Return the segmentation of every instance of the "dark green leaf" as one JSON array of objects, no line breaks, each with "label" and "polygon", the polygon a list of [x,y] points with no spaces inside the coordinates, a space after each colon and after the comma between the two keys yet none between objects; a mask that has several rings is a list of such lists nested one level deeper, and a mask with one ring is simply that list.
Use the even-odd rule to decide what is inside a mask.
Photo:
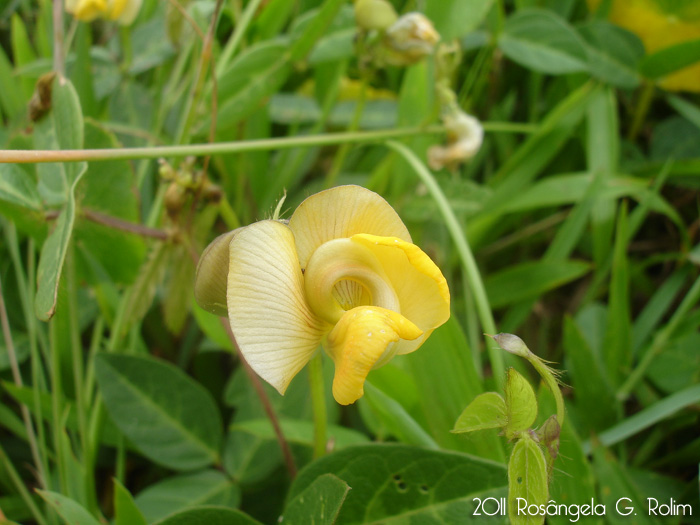
[{"label": "dark green leaf", "polygon": [[230,479],[219,471],[211,470],[207,470],[168,478],[148,487],[137,495],[135,499],[135,504],[149,523],[155,522],[175,513],[190,508],[205,505],[220,505],[228,507],[237,507],[240,502],[240,490]]},{"label": "dark green leaf", "polygon": [[[505,496],[506,470],[501,464],[458,453],[426,450],[398,444],[374,444],[346,449],[317,460],[301,471],[290,489],[289,498],[294,499],[303,492],[321,475],[331,472],[352,487],[338,516],[338,523],[372,525],[390,521],[424,523],[449,524],[473,515],[476,507],[473,497]],[[490,518],[488,523],[499,524],[506,523],[506,519]]]},{"label": "dark green leaf", "polygon": [[577,279],[586,274],[590,269],[589,264],[581,261],[533,261],[525,262],[490,275],[484,282],[491,306],[497,308],[526,299],[539,296],[544,293]]},{"label": "dark green leaf", "polygon": [[391,434],[405,443],[422,446],[433,449],[438,449],[439,447],[432,438],[410,415],[398,402],[367,381],[365,383],[365,393],[360,402],[368,405],[376,417],[384,424]]},{"label": "dark green leaf", "polygon": [[[310,421],[288,419],[282,418],[280,423],[285,439],[289,442],[313,447],[314,439],[314,424]],[[369,438],[360,432],[337,425],[329,425],[327,429],[327,437],[333,442],[335,451],[349,446],[362,444],[368,442]],[[269,419],[255,419],[232,424],[231,430],[243,431],[264,439],[272,440],[277,438]]]},{"label": "dark green leaf", "polygon": [[95,372],[105,404],[112,418],[120,429],[142,453],[155,462],[176,470],[189,470],[204,467],[218,461],[222,435],[222,424],[220,414],[209,392],[173,365],[153,359],[133,356],[100,354],[95,358]]},{"label": "dark green leaf", "polygon": [[119,481],[115,479],[114,484],[115,525],[148,525],[141,512],[135,504],[132,496],[129,492]]},{"label": "dark green leaf", "polygon": [[32,210],[38,211],[42,208],[40,198],[35,181],[30,178],[17,164],[0,164],[0,199]]},{"label": "dark green leaf", "polygon": [[47,491],[37,490],[37,492],[61,517],[66,525],[100,525],[99,521],[91,515],[88,511],[75,501],[58,493]]},{"label": "dark green leaf", "polygon": [[260,523],[241,511],[220,507],[200,507],[187,510],[174,514],[159,522],[155,525],[260,525]]},{"label": "dark green leaf", "polygon": [[288,504],[281,519],[282,523],[290,525],[331,525],[335,522],[341,507],[350,489],[347,483],[332,474],[325,474],[320,476],[314,481],[302,492]]},{"label": "dark green leaf", "polygon": [[461,38],[479,27],[494,3],[494,0],[473,0],[469,1],[459,0],[427,0],[425,7],[425,14],[433,23],[443,41],[449,41],[455,38]]},{"label": "dark green leaf", "polygon": [[700,39],[682,42],[662,49],[644,58],[640,64],[640,69],[641,73],[650,78],[657,79],[694,64],[700,60]]},{"label": "dark green leaf", "polygon": [[614,423],[616,419],[616,404],[614,392],[599,360],[593,352],[579,329],[570,317],[566,317],[564,327],[564,345],[567,367],[570,375],[577,407],[580,417],[581,430],[587,429],[600,431]]},{"label": "dark green leaf", "polygon": [[[229,129],[241,120],[254,113],[262,103],[264,99],[274,94],[285,81],[291,69],[288,53],[289,49],[287,41],[269,41],[250,48],[236,58],[222,75],[219,82],[219,111],[217,117],[217,129],[222,130]],[[208,129],[209,124],[207,120],[200,129]]]},{"label": "dark green leaf", "polygon": [[543,73],[556,74],[579,72],[587,69],[587,57],[585,45],[581,38],[569,24],[551,11],[537,8],[520,9],[505,22],[499,42],[499,46],[506,56],[524,66]]},{"label": "dark green leaf", "polygon": [[578,27],[579,32],[587,44],[586,49],[588,57],[588,69],[592,75],[617,87],[631,89],[637,87],[640,81],[640,76],[637,70],[637,65],[644,55],[644,46],[640,39],[634,34],[606,21],[595,20]]}]

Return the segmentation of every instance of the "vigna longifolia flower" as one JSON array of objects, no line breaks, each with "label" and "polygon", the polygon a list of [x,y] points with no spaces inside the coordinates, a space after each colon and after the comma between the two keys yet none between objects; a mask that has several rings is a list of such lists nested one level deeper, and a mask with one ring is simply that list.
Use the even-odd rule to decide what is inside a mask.
[{"label": "vigna longifolia flower", "polygon": [[411,242],[410,234],[392,207],[378,194],[359,186],[341,186],[312,195],[299,206],[289,221],[263,220],[222,235],[213,241],[203,254],[197,269],[195,296],[199,304],[208,311],[228,318],[241,352],[254,371],[283,394],[293,378],[309,361],[321,345],[335,363],[333,394],[339,404],[351,404],[362,396],[364,382],[370,370],[383,365],[396,355],[412,352],[419,348],[434,329],[446,322],[450,314],[449,288],[441,272],[428,256]]},{"label": "vigna longifolia flower", "polygon": [[102,18],[116,21],[123,25],[128,25],[132,23],[136,17],[142,4],[142,0],[66,0],[65,6],[66,10],[73,15],[76,19],[87,22],[91,22],[97,18]]}]

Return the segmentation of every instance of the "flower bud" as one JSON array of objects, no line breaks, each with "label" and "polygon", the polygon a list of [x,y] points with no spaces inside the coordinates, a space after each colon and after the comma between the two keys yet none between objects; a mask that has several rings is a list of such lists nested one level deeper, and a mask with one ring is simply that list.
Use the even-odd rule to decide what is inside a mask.
[{"label": "flower bud", "polygon": [[434,28],[431,21],[421,13],[413,12],[402,16],[386,31],[386,44],[390,52],[387,61],[393,65],[411,65],[432,54],[440,36]]},{"label": "flower bud", "polygon": [[501,348],[512,354],[517,355],[525,358],[530,352],[522,339],[514,334],[500,333],[493,336],[492,337]]},{"label": "flower bud", "polygon": [[65,9],[77,19],[86,22],[90,22],[98,18],[102,18],[116,21],[120,24],[125,25],[130,25],[136,17],[142,4],[142,0],[66,0]]},{"label": "flower bud", "polygon": [[205,310],[219,316],[227,316],[227,296],[226,292],[229,267],[229,243],[241,228],[239,228],[218,236],[204,251],[197,265],[194,292],[196,302]]},{"label": "flower bud", "polygon": [[398,16],[391,3],[386,0],[356,0],[354,7],[355,19],[358,27],[366,31],[375,30],[384,31],[397,21]]},{"label": "flower bud", "polygon": [[429,164],[432,169],[440,169],[446,166],[453,167],[460,163],[470,159],[478,152],[483,141],[483,129],[477,119],[460,111],[453,115],[448,115],[443,118],[448,134],[448,146],[434,146],[429,149],[428,154]]}]

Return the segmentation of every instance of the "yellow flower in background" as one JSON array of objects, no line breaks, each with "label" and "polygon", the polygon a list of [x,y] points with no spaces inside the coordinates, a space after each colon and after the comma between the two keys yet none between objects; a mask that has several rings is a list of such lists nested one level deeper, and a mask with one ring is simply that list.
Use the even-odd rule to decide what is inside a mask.
[{"label": "yellow flower in background", "polygon": [[[608,19],[615,24],[636,34],[642,41],[648,54],[684,42],[700,38],[700,1],[696,0],[613,0]],[[700,64],[696,64],[671,75],[659,82],[660,87],[672,91],[700,91]],[[588,0],[589,9],[594,10],[601,4],[601,0]]]},{"label": "yellow flower in background", "polygon": [[123,25],[128,25],[132,23],[136,17],[142,4],[142,0],[66,0],[65,9],[78,20],[89,22],[99,17],[115,21]]},{"label": "yellow flower in background", "polygon": [[341,186],[310,196],[298,207],[287,224],[282,221],[263,220],[220,236],[204,251],[197,270],[194,295],[202,308],[218,315],[227,315],[241,352],[254,371],[283,394],[294,376],[310,361],[320,343],[336,365],[332,393],[339,404],[351,404],[362,396],[364,382],[370,370],[386,364],[393,356],[416,351],[434,329],[449,319],[449,289],[441,272],[428,256],[411,242],[410,234],[392,207],[378,194],[357,186]]}]

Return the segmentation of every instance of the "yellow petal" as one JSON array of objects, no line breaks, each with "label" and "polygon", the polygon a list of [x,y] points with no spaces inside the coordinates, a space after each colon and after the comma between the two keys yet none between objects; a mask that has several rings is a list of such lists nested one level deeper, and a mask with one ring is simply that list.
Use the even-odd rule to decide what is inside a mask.
[{"label": "yellow petal", "polygon": [[245,358],[255,372],[283,394],[293,377],[301,370],[314,354],[323,336],[331,328],[313,314],[306,303],[303,291],[303,278],[291,230],[279,221],[264,220],[243,228],[234,236],[229,245],[229,264],[227,294],[229,321],[239,347]]},{"label": "yellow petal", "polygon": [[217,316],[228,316],[226,293],[229,265],[229,245],[232,237],[242,229],[239,228],[219,236],[210,243],[202,254],[198,263],[196,271],[194,290],[195,299],[201,308]]},{"label": "yellow petal", "polygon": [[142,4],[142,0],[114,0],[114,6],[110,15],[111,19],[115,20],[122,25],[130,25],[137,16]]},{"label": "yellow petal", "polygon": [[421,336],[421,330],[403,316],[395,312],[378,307],[368,306],[361,306],[346,312],[327,337],[326,350],[335,362],[335,374],[332,388],[334,397],[338,403],[345,405],[353,403],[364,394],[363,385],[370,370],[386,362],[395,352],[395,344],[401,339],[415,339]]},{"label": "yellow petal", "polygon": [[332,239],[348,237],[358,233],[368,233],[376,235],[396,237],[409,242],[411,238],[407,229],[392,207],[379,195],[362,187],[350,185],[337,187],[314,194],[301,203],[290,219],[289,227],[294,233],[301,266],[305,269],[313,252],[324,243]]},{"label": "yellow petal", "polygon": [[106,6],[105,0],[80,0],[75,5],[73,13],[76,19],[88,22],[93,20],[98,16],[104,13]]},{"label": "yellow petal", "polygon": [[417,326],[424,334],[414,340],[399,342],[396,353],[405,354],[416,350],[430,334],[435,329],[447,321],[450,315],[450,293],[445,279],[438,267],[419,247],[397,238],[391,238],[365,234],[351,236],[351,241],[365,246],[374,254],[381,265],[398,299],[399,305],[398,311]]},{"label": "yellow petal", "polygon": [[329,323],[336,324],[347,311],[356,306],[369,305],[377,306],[399,312],[399,302],[388,277],[380,262],[370,249],[347,238],[339,238],[324,243],[313,253],[309,261],[304,275],[306,296],[312,311]]}]

